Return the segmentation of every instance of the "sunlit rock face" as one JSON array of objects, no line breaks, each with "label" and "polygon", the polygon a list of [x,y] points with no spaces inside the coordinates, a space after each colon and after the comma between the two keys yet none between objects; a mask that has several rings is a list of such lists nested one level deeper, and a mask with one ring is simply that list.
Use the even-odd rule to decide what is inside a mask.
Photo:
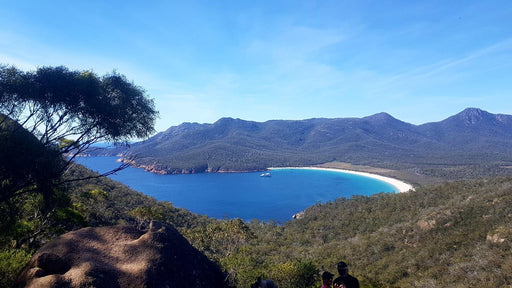
[{"label": "sunlit rock face", "polygon": [[122,226],[87,228],[67,233],[53,240],[39,250],[32,258],[20,277],[19,283],[21,287],[199,287],[224,287],[224,276],[216,264],[190,245],[186,239],[175,229],[169,225],[153,222],[148,231],[141,231],[134,227]]}]

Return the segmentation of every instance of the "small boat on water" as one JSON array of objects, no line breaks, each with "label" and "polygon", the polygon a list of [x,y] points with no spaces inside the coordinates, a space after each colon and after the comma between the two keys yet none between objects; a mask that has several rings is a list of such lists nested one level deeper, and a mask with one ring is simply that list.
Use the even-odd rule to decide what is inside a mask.
[{"label": "small boat on water", "polygon": [[267,173],[264,173],[260,174],[260,177],[271,177],[271,175],[268,171]]}]

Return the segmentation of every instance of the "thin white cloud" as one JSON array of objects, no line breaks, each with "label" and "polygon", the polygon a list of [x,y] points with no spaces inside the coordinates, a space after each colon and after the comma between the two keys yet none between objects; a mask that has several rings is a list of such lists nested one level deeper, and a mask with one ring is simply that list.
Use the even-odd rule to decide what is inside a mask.
[{"label": "thin white cloud", "polygon": [[[54,45],[50,42],[41,42],[35,39],[28,38],[22,35],[15,35],[11,33],[0,32],[0,51],[2,51],[1,58],[1,63],[14,65],[21,69],[32,70],[42,66],[58,66],[63,65],[71,69],[86,70],[92,70],[97,73],[102,74],[108,73],[114,70],[120,70],[124,68],[128,68],[132,65],[118,59],[108,58],[98,54],[78,52],[71,49],[67,49],[58,45]],[[126,70],[137,71],[134,67]]]},{"label": "thin white cloud", "polygon": [[309,27],[300,27],[285,27],[263,39],[257,39],[250,43],[247,50],[249,54],[267,57],[272,61],[288,61],[294,58],[306,58],[310,57],[314,54],[319,52],[323,49],[339,43],[347,38],[346,32],[334,29],[317,29]]},{"label": "thin white cloud", "polygon": [[[497,56],[496,54],[504,52],[508,52],[512,50],[512,39],[507,39],[495,44],[473,51],[466,55],[441,60],[435,63],[414,68],[391,76],[381,75],[381,80],[374,83],[371,94],[381,94],[399,88],[410,88],[414,89],[417,85],[430,85],[440,81],[445,82],[464,74],[470,73],[475,74],[486,72],[481,70],[485,67],[488,69],[493,69],[492,65],[486,65],[485,61],[488,56]],[[478,69],[462,69],[471,64],[480,64]],[[493,61],[497,61],[495,57],[492,57]]]},{"label": "thin white cloud", "polygon": [[5,54],[1,53],[3,54],[0,54],[0,64],[3,65],[12,65],[20,69],[25,70],[33,70],[38,67],[36,67],[31,61],[23,59],[20,57],[16,57],[12,55]]}]

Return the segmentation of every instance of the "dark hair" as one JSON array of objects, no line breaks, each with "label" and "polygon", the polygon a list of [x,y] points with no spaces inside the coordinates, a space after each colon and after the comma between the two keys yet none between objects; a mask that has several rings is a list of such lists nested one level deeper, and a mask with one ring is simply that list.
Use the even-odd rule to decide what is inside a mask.
[{"label": "dark hair", "polygon": [[331,273],[327,271],[326,271],[322,273],[322,280],[331,279],[333,279],[334,274]]},{"label": "dark hair", "polygon": [[265,280],[261,280],[261,277],[258,277],[256,282],[252,284],[251,283],[251,288],[277,288],[277,286],[273,281],[269,279]]},{"label": "dark hair", "polygon": [[340,274],[345,271],[348,270],[348,266],[345,262],[341,261],[337,264],[337,269]]}]

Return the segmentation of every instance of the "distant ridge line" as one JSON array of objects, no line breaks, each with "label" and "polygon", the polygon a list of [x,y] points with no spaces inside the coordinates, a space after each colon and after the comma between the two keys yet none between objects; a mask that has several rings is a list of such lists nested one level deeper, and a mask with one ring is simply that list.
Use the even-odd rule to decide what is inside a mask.
[{"label": "distant ridge line", "polygon": [[170,174],[238,171],[261,171],[273,166],[308,166],[335,161],[379,167],[391,167],[402,169],[430,165],[512,165],[512,116],[503,114],[493,114],[478,108],[467,108],[457,114],[440,121],[416,125],[401,121],[384,112],[360,118],[315,118],[303,120],[270,120],[263,122],[249,121],[225,117],[211,124],[185,123],[172,127],[142,142],[135,143],[127,150],[112,150],[106,153],[119,154],[127,162],[154,172]]}]

